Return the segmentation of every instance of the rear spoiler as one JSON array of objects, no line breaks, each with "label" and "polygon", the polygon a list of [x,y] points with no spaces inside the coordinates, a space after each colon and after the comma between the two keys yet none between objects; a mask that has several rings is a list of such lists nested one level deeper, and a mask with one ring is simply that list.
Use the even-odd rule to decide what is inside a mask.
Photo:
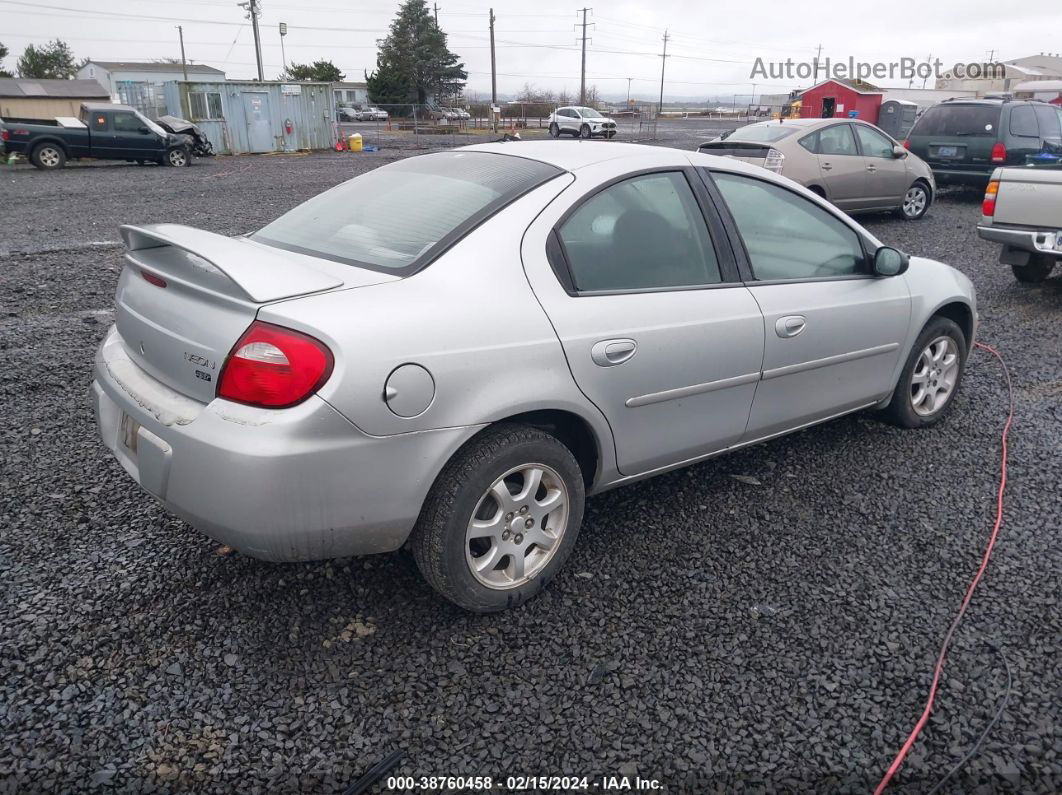
[{"label": "rear spoiler", "polygon": [[344,282],[339,278],[307,265],[303,256],[255,243],[245,238],[232,238],[183,225],[163,223],[140,226],[124,225],[120,227],[121,236],[128,250],[127,258],[134,263],[151,266],[151,262],[143,262],[133,253],[168,247],[178,249],[201,259],[228,278],[251,301],[258,303],[322,291],[341,286]]},{"label": "rear spoiler", "polygon": [[724,156],[749,157],[766,157],[769,151],[774,147],[769,143],[759,143],[723,140],[701,143],[698,148],[698,152]]}]

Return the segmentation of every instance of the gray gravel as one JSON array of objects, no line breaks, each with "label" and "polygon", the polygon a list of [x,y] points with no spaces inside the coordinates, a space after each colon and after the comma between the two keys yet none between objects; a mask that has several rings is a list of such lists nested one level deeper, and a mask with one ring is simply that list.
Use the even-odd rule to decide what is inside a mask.
[{"label": "gray gravel", "polygon": [[[590,500],[580,543],[565,573],[533,603],[504,615],[473,617],[439,600],[421,581],[409,554],[301,565],[276,565],[215,553],[216,547],[145,497],[96,441],[86,394],[94,348],[106,330],[121,250],[86,244],[117,240],[117,224],[174,220],[229,234],[246,231],[354,173],[402,155],[386,151],[375,154],[220,158],[182,170],[102,164],[43,174],[26,167],[0,170],[4,215],[0,246],[0,588],[0,791],[336,792],[395,747],[410,755],[398,771],[407,774],[633,773],[661,778],[671,792],[866,792],[876,783],[921,711],[938,645],[974,570],[991,524],[1005,396],[998,366],[982,352],[973,355],[964,389],[947,420],[932,430],[910,433],[859,415]],[[981,751],[945,792],[1062,791],[1060,552],[1062,405],[1062,272],[1037,289],[1021,288],[974,233],[979,197],[952,192],[918,224],[871,216],[864,222],[887,243],[950,262],[972,276],[981,297],[981,338],[1002,350],[1015,377],[1016,407],[1006,521],[991,567],[955,640],[935,713],[898,778],[896,792],[923,792],[967,750],[1003,697],[1004,665],[985,641],[999,644],[1015,676],[1009,708]]]}]

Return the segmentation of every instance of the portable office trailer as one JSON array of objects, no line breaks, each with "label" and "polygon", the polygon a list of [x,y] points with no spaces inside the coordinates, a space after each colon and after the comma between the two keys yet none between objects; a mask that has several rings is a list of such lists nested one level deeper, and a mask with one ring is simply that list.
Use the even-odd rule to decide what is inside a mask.
[{"label": "portable office trailer", "polygon": [[329,83],[233,81],[218,82],[174,81],[166,84],[165,94],[169,114],[192,121],[201,128],[219,154],[242,154],[331,148],[335,141],[335,107],[332,89]]}]

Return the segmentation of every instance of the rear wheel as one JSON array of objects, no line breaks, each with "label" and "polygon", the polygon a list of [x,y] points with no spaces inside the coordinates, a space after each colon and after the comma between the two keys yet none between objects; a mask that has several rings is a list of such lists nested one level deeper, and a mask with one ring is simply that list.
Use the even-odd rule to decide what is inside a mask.
[{"label": "rear wheel", "polygon": [[560,134],[560,128],[555,122],[551,122],[548,126],[548,134],[553,138],[558,138]]},{"label": "rear wheel", "polygon": [[62,168],[66,162],[66,155],[62,148],[55,144],[47,143],[43,143],[34,148],[30,158],[33,165],[42,170],[52,170]]},{"label": "rear wheel", "polygon": [[1041,254],[1030,255],[1028,263],[1024,265],[1011,265],[1012,271],[1015,277],[1019,282],[1032,284],[1043,282],[1051,273],[1055,264],[1054,258]]},{"label": "rear wheel", "polygon": [[485,431],[462,448],[444,468],[428,496],[411,538],[415,560],[428,583],[445,598],[468,610],[482,614],[517,606],[540,592],[564,564],[576,540],[582,518],[585,493],[581,470],[572,453],[556,438],[540,429],[503,423]]},{"label": "rear wheel", "polygon": [[916,181],[905,193],[899,211],[900,216],[906,220],[919,220],[925,215],[929,208],[931,201],[931,195],[928,187],[923,181]]},{"label": "rear wheel", "polygon": [[589,125],[583,124],[580,128],[579,134],[581,138],[586,139],[591,138],[592,133]]},{"label": "rear wheel", "polygon": [[905,428],[919,428],[934,424],[945,415],[960,387],[967,355],[967,342],[961,328],[951,319],[937,316],[931,319],[919,336],[909,355],[889,405],[882,411],[886,420]]}]

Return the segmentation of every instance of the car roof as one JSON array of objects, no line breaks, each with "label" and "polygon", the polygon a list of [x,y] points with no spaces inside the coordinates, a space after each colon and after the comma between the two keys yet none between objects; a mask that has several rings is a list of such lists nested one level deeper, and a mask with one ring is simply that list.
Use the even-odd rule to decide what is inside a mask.
[{"label": "car roof", "polygon": [[611,141],[574,140],[570,141],[514,141],[501,143],[479,144],[460,148],[464,151],[479,151],[523,157],[546,163],[567,171],[618,158],[637,158],[648,167],[658,165],[688,165],[691,152],[672,148]]}]

